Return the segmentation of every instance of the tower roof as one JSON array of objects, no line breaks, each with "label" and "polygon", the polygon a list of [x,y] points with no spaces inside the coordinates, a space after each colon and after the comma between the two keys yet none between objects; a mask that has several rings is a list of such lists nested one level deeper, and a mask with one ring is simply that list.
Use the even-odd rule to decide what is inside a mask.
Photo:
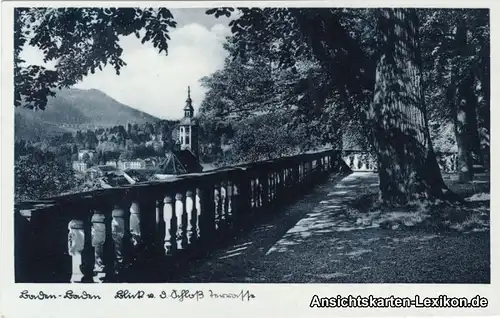
[{"label": "tower roof", "polygon": [[201,172],[203,168],[199,163],[195,156],[191,151],[187,150],[181,150],[179,151],[172,151],[166,154],[165,160],[161,163],[160,168],[162,174],[171,174],[175,175],[180,174],[197,172]]},{"label": "tower roof", "polygon": [[192,105],[192,100],[190,94],[190,86],[188,86],[188,96],[186,100],[186,107],[185,105],[184,110],[187,110],[194,111],[194,109]]}]

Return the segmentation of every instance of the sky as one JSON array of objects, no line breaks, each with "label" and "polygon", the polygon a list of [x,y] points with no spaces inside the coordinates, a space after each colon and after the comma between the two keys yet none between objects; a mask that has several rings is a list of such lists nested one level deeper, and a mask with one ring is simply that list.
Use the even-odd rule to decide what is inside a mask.
[{"label": "sky", "polygon": [[[153,115],[162,119],[180,119],[183,115],[183,109],[187,95],[187,87],[191,85],[191,96],[196,113],[205,95],[205,89],[201,87],[199,80],[223,67],[224,60],[228,54],[222,46],[225,41],[225,37],[230,35],[230,30],[228,26],[229,19],[217,18],[205,14],[206,9],[198,8],[188,9],[170,9],[177,23],[177,27],[169,30],[170,35],[168,56],[161,54],[149,43],[142,44],[134,35],[120,38],[120,44],[123,49],[122,58],[127,64],[121,71],[121,75],[116,75],[115,70],[109,65],[102,70],[88,76],[74,87],[82,89],[98,89],[120,102],[129,106]],[[42,55],[36,48],[26,47],[22,55],[29,64],[42,64]]]}]

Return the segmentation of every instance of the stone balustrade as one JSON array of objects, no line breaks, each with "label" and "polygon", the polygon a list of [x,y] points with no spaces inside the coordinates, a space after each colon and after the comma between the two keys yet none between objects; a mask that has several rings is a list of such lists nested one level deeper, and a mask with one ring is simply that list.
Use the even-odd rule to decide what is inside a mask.
[{"label": "stone balustrade", "polygon": [[[368,152],[352,150],[343,151],[342,158],[352,171],[377,171],[377,160],[376,156]],[[451,152],[436,152],[437,160],[441,170],[444,173],[452,173],[456,172],[457,162],[457,153]]]},{"label": "stone balustrade", "polygon": [[59,197],[44,201],[18,203],[15,207],[15,230],[16,282],[151,282],[164,281],[164,274],[181,258],[187,255],[196,255],[212,247],[213,243],[231,239],[260,215],[272,212],[276,206],[299,196],[314,184],[328,177],[331,172],[346,170],[339,151],[323,151],[202,173],[179,176],[173,180],[142,183],[124,187],[98,190]]}]

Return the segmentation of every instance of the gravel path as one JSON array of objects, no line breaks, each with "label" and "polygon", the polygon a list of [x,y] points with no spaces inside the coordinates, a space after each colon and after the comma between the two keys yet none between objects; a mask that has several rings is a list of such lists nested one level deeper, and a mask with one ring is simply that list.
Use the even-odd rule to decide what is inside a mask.
[{"label": "gravel path", "polygon": [[488,231],[474,233],[442,232],[430,229],[408,230],[394,230],[358,225],[346,213],[346,203],[369,191],[376,191],[378,184],[377,175],[372,173],[354,173],[340,180],[336,177],[319,186],[299,201],[274,213],[262,224],[257,226],[228,247],[216,250],[201,260],[193,261],[176,277],[175,282],[211,283],[227,283],[231,282],[250,283],[490,283],[490,236]]}]

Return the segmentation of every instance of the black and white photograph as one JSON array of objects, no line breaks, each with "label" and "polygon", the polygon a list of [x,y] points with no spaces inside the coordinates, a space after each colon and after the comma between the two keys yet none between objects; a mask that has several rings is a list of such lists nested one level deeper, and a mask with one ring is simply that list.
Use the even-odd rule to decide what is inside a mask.
[{"label": "black and white photograph", "polygon": [[11,119],[2,116],[2,122],[12,121],[13,186],[10,193],[14,205],[3,209],[2,214],[14,213],[12,226],[13,275],[15,284],[118,284],[134,290],[146,284],[206,284],[221,283],[248,286],[279,284],[467,284],[473,287],[492,283],[490,123],[491,80],[490,75],[490,8],[346,7],[266,6],[264,2],[255,7],[228,2],[226,7],[207,5],[201,7],[157,5],[102,6],[88,2],[88,6],[40,5],[13,7],[12,87],[1,86],[13,99],[1,108],[11,108]]},{"label": "black and white photograph", "polygon": [[33,8],[15,8],[14,62],[15,146],[16,282],[116,282],[345,283],[488,283],[490,279],[489,205],[490,191],[489,163],[490,95],[489,68],[489,17],[487,9],[469,9],[225,8],[203,9],[132,8]]}]

